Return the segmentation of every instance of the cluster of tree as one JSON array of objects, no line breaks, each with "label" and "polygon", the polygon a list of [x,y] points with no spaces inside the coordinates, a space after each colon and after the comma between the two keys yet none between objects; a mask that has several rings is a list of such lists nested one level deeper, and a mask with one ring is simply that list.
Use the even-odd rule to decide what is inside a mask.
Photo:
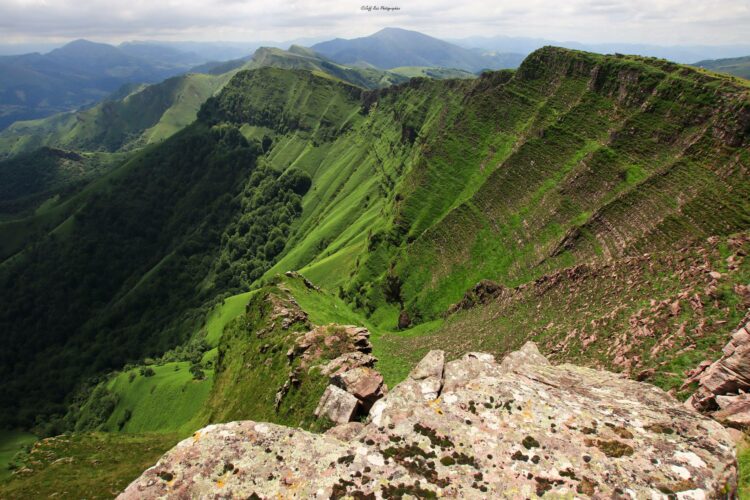
[{"label": "cluster of tree", "polygon": [[290,225],[302,212],[302,196],[309,190],[311,183],[310,177],[303,172],[293,169],[279,177],[275,171],[260,166],[251,176],[243,191],[240,201],[241,208],[236,219],[228,226],[222,237],[222,250],[217,265],[217,284],[223,289],[236,293],[246,289],[269,269],[284,248],[290,231]]},{"label": "cluster of tree", "polygon": [[31,210],[56,193],[64,196],[69,195],[79,189],[94,177],[103,173],[116,161],[116,157],[101,155],[82,156],[77,153],[44,147],[32,152],[19,155],[8,159],[0,160],[0,214],[21,215]]}]

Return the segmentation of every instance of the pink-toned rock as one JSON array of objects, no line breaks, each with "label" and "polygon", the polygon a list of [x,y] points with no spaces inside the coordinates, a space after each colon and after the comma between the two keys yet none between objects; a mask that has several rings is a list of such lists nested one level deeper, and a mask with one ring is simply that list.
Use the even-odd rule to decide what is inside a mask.
[{"label": "pink-toned rock", "polygon": [[509,354],[501,361],[500,368],[507,371],[522,370],[529,365],[550,365],[549,361],[539,351],[537,346],[534,342],[528,341],[519,350]]},{"label": "pink-toned rock", "polygon": [[728,427],[730,428],[726,428],[727,433],[729,434],[733,441],[737,446],[743,445],[746,439],[745,434],[743,431],[734,428]]},{"label": "pink-toned rock", "polygon": [[717,396],[716,399],[720,409],[712,414],[715,419],[727,425],[734,427],[750,429],[750,394],[742,394],[735,396]]},{"label": "pink-toned rock", "polygon": [[539,362],[502,370],[490,355],[474,353],[444,365],[444,377],[450,377],[435,400],[425,400],[418,383],[436,375],[422,372],[423,380],[409,378],[374,405],[366,426],[348,424],[326,436],[271,424],[240,422],[209,426],[175,447],[125,489],[122,499],[183,498],[357,498],[426,497],[476,499],[497,498],[663,498],[668,490],[678,498],[731,498],[736,490],[737,470],[733,440],[720,424],[684,407],[658,388],[610,373],[568,365],[553,366]]},{"label": "pink-toned rock", "polygon": [[409,374],[409,379],[416,382],[422,395],[425,400],[431,400],[436,398],[442,387],[444,364],[445,366],[445,353],[441,350],[433,350],[426,355]]},{"label": "pink-toned rock", "polygon": [[704,411],[715,409],[716,403],[716,396],[735,393],[741,390],[745,391],[750,389],[750,334],[748,330],[750,323],[734,331],[729,343],[722,349],[723,353],[722,357],[705,370],[699,378],[699,388],[691,399],[695,407]]},{"label": "pink-toned rock", "polygon": [[369,401],[372,402],[382,396],[383,377],[380,373],[373,369],[368,367],[358,367],[345,371],[333,378],[332,382],[354,396],[361,401],[365,402]]},{"label": "pink-toned rock", "polygon": [[681,311],[681,307],[680,302],[679,300],[676,300],[670,304],[670,314],[673,316],[677,316],[679,315]]},{"label": "pink-toned rock", "polygon": [[450,362],[446,365],[445,372],[444,391],[449,392],[468,383],[468,381],[475,379],[481,376],[499,376],[502,372],[493,355],[485,353],[467,353],[462,358]]},{"label": "pink-toned rock", "polygon": [[372,368],[375,364],[377,360],[374,356],[357,351],[354,351],[343,354],[331,361],[321,368],[321,371],[324,375],[332,377],[346,371],[360,367],[368,367]]},{"label": "pink-toned rock", "polygon": [[365,424],[355,421],[341,424],[331,428],[324,433],[327,435],[332,436],[342,441],[348,442],[353,440],[365,428]]},{"label": "pink-toned rock", "polygon": [[350,422],[355,414],[356,410],[359,405],[358,399],[342,389],[333,385],[329,385],[324,392],[314,413],[317,418],[325,417],[338,424],[342,424]]}]

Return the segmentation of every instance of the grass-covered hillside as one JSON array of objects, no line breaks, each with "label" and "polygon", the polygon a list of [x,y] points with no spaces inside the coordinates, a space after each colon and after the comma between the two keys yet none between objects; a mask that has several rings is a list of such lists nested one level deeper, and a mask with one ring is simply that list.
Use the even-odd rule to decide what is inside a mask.
[{"label": "grass-covered hillside", "polygon": [[[715,77],[663,61],[626,57],[609,57],[549,48],[533,53],[515,73],[491,73],[476,81],[422,81],[366,95],[367,113],[353,131],[326,147],[301,149],[291,160],[271,154],[271,161],[308,170],[313,177],[313,195],[325,188],[334,195],[306,196],[303,213],[282,258],[270,273],[297,268],[324,287],[339,289],[352,303],[393,327],[401,305],[416,321],[436,318],[482,277],[515,286],[552,270],[585,261],[633,255],[716,234],[729,234],[747,227],[748,115],[748,89],[722,77]],[[333,169],[339,174],[333,184],[322,180]],[[295,149],[283,148],[279,153],[293,154]]]},{"label": "grass-covered hillside", "polygon": [[750,79],[750,56],[744,56],[746,57],[728,58],[724,59],[706,60],[695,63],[695,66],[708,69],[715,71],[732,75],[747,79]]},{"label": "grass-covered hillside", "polygon": [[[476,79],[419,79],[368,90],[320,67],[266,67],[239,71],[196,112],[197,120],[165,140],[153,142],[84,186],[20,220],[0,222],[0,325],[5,347],[0,355],[0,396],[5,426],[52,434],[62,432],[184,436],[207,422],[249,418],[320,428],[310,415],[326,381],[308,369],[299,379],[299,389],[275,396],[297,366],[285,356],[296,335],[317,325],[338,339],[340,324],[367,326],[387,384],[396,384],[427,349],[444,348],[453,356],[477,349],[502,354],[533,338],[552,359],[617,369],[669,389],[679,389],[684,371],[715,355],[748,310],[747,232],[750,228],[750,88],[734,79],[656,59],[597,55],[548,47],[531,54],[517,71],[486,72]],[[277,301],[303,313],[286,329],[268,318]],[[480,279],[497,282],[487,301],[471,290]],[[264,57],[315,58],[301,48],[291,53],[268,51]],[[315,287],[295,275],[278,277],[288,271],[300,271]]]},{"label": "grass-covered hillside", "polygon": [[225,84],[234,72],[230,72],[222,75],[190,74],[174,77],[157,84],[141,86],[124,96],[105,100],[89,109],[58,114],[38,120],[17,122],[0,133],[0,154],[11,156],[18,153],[32,151],[43,146],[48,146],[79,151],[108,151],[129,150],[163,140],[191,123],[194,119],[201,104]]},{"label": "grass-covered hillside", "polygon": [[[83,379],[163,352],[186,341],[203,320],[208,307],[226,295],[242,292],[269,268],[284,247],[292,222],[303,212],[302,197],[310,188],[310,177],[299,169],[278,170],[271,167],[265,153],[274,147],[274,140],[267,135],[247,140],[238,125],[221,120],[223,106],[244,95],[233,93],[234,85],[227,88],[220,106],[206,105],[201,119],[158,146],[150,147],[76,194],[71,200],[19,224],[13,221],[0,228],[10,235],[32,226],[40,218],[39,231],[25,237],[32,242],[4,261],[0,269],[0,293],[5,304],[0,318],[6,343],[1,366],[9,381],[0,392],[6,420],[31,425],[38,413],[65,414],[64,399]],[[359,89],[300,71],[294,72],[267,68],[238,75],[238,82],[255,82],[257,88],[244,105],[264,107],[266,114],[256,125],[280,129],[322,144],[340,132],[352,115],[358,114]]]}]

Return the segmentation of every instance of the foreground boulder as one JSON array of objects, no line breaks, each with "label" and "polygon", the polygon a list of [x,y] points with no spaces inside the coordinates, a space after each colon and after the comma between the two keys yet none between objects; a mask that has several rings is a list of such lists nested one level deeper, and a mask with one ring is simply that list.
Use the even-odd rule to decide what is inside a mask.
[{"label": "foreground boulder", "polygon": [[610,498],[703,498],[731,496],[736,488],[737,469],[733,443],[721,425],[682,405],[658,388],[609,373],[569,365],[551,366],[531,343],[502,367],[490,354],[472,353],[446,364],[441,352],[431,352],[410,377],[373,405],[367,425],[349,423],[321,435],[271,424],[248,421],[209,426],[179,444],[127,488],[120,498],[193,497],[240,498],[401,498],[406,495],[417,497],[488,498],[585,497]]}]

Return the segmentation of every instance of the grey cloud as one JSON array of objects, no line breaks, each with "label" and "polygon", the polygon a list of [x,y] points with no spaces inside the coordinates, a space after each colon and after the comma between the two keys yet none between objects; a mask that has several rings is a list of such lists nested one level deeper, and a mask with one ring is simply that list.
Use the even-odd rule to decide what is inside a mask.
[{"label": "grey cloud", "polygon": [[[0,0],[0,29],[5,40],[43,40],[47,38],[84,37],[113,41],[148,36],[152,38],[213,39],[288,39],[300,36],[363,36],[385,26],[397,26],[419,30],[437,36],[456,38],[477,35],[493,36],[498,35],[541,37],[551,39],[576,39],[587,42],[616,41],[668,44],[685,41],[686,36],[691,43],[730,43],[747,42],[750,31],[750,6],[746,0],[718,0],[708,3],[697,0],[571,0],[553,2],[548,0],[466,0],[397,0],[375,1],[327,0],[179,0]],[[358,7],[363,3],[398,5],[402,10],[392,13],[362,13]]]}]

